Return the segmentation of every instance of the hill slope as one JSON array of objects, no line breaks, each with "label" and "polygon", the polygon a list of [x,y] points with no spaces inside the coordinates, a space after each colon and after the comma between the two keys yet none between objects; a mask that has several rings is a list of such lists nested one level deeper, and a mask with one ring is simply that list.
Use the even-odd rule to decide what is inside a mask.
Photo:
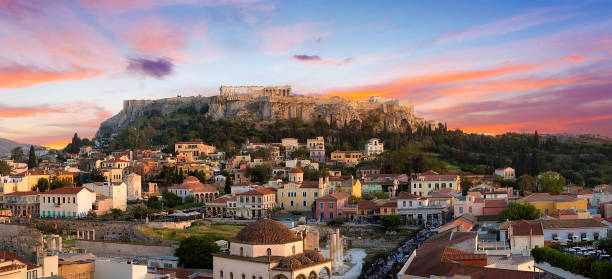
[{"label": "hill slope", "polygon": [[4,156],[10,154],[11,149],[18,146],[23,146],[24,148],[28,146],[28,145],[18,143],[14,141],[8,139],[0,138],[0,156]]}]

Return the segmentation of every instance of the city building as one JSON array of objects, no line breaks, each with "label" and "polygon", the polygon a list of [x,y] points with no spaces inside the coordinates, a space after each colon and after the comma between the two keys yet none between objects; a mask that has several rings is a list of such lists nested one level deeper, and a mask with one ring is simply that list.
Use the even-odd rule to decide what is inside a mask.
[{"label": "city building", "polygon": [[350,196],[354,196],[358,198],[361,198],[362,194],[362,187],[361,183],[359,179],[354,179],[353,176],[349,176],[351,177],[346,179],[341,179],[339,184],[334,187],[331,188],[338,192],[343,192],[349,195]]},{"label": "city building", "polygon": [[462,196],[457,199],[454,203],[453,208],[454,217],[456,218],[464,214],[469,214],[473,216],[482,216],[485,203],[483,198],[480,198],[473,195],[468,194],[467,196]]},{"label": "city building", "polygon": [[237,216],[245,217],[251,219],[258,219],[263,218],[268,216],[270,212],[276,205],[276,193],[275,189],[269,188],[258,188],[246,192],[240,193],[236,195],[237,206],[237,210],[236,212]]},{"label": "city building", "polygon": [[123,169],[129,166],[129,160],[124,160],[120,158],[115,158],[113,157],[108,160],[102,161],[99,163],[99,167],[104,168],[110,168]]},{"label": "city building", "polygon": [[375,156],[380,154],[384,152],[384,144],[377,138],[371,138],[364,146],[364,154],[368,156]]},{"label": "city building", "polygon": [[401,215],[405,223],[408,224],[431,226],[438,226],[445,223],[445,219],[448,208],[444,205],[438,205],[430,204],[428,198],[412,194],[408,192],[400,192],[396,198],[397,208],[397,214]]},{"label": "city building", "polygon": [[205,203],[216,199],[219,194],[218,190],[213,186],[209,184],[205,184],[201,183],[197,177],[189,176],[184,179],[183,183],[176,185],[176,184],[168,188],[168,191],[175,194],[180,197],[185,201],[186,197],[190,196],[194,196],[194,201],[200,203]]},{"label": "city building", "polygon": [[515,180],[516,178],[515,169],[514,169],[510,167],[504,167],[506,168],[501,168],[495,169],[494,174],[495,175],[501,176],[503,179],[508,180]]},{"label": "city building", "polygon": [[236,210],[238,208],[236,196],[231,194],[227,194],[207,203],[206,204],[206,216],[221,217],[229,217],[236,216],[237,213]]},{"label": "city building", "polygon": [[314,162],[320,163],[324,163],[326,158],[324,137],[320,136],[313,139],[307,139],[307,141],[306,146],[309,152],[310,159]]},{"label": "city building", "polygon": [[185,158],[185,161],[190,162],[198,159],[203,155],[207,155],[214,152],[216,148],[213,146],[207,145],[200,141],[190,141],[186,142],[179,142],[175,143],[175,151],[177,155]]},{"label": "city building", "polygon": [[594,219],[571,219],[569,220],[538,220],[541,224],[544,235],[544,241],[557,242],[563,242],[561,243],[580,241],[596,240],[607,237],[608,233],[608,227],[602,223]]},{"label": "city building", "polygon": [[542,226],[539,222],[535,221],[530,221],[522,220],[518,221],[512,222],[508,229],[509,242],[511,250],[520,251],[530,250],[538,247],[544,247],[544,234]]},{"label": "city building", "polygon": [[415,178],[411,182],[411,189],[412,194],[416,195],[425,196],[429,196],[433,192],[437,192],[443,189],[447,189],[451,191],[457,192],[461,192],[460,183],[460,176],[456,174],[440,174],[434,171],[430,171],[423,173],[418,173]]},{"label": "city building", "polygon": [[[296,181],[291,181],[291,173],[289,182],[284,182],[277,190],[277,202],[280,207],[285,210],[299,212],[312,212],[314,203],[317,198],[324,196],[330,193],[329,178],[319,178],[319,181],[307,181],[295,182],[300,179],[299,177],[294,178]],[[299,176],[300,172],[293,175]]]},{"label": "city building", "polygon": [[111,199],[112,201],[109,209],[119,209],[123,211],[127,210],[127,187],[125,183],[94,182],[84,184],[83,187],[87,188],[98,195],[103,196],[97,200],[107,199]]},{"label": "city building", "polygon": [[523,203],[528,203],[533,205],[539,210],[542,215],[547,215],[554,212],[558,210],[562,210],[587,211],[587,200],[575,198],[567,195],[551,195],[547,193],[535,193],[525,197],[521,198],[517,201]]},{"label": "city building", "polygon": [[250,224],[237,233],[230,241],[229,251],[222,253],[213,253],[213,279],[249,279],[253,278],[288,279],[323,278],[331,278],[332,271],[331,262],[317,251],[311,250],[305,250],[307,237],[306,233],[297,234],[281,223],[267,219],[262,219]]},{"label": "city building", "polygon": [[84,187],[66,187],[52,190],[45,192],[39,194],[40,208],[40,216],[43,218],[77,218],[84,217],[91,211],[97,195],[92,191]]},{"label": "city building", "polygon": [[4,195],[4,198],[1,207],[10,210],[13,217],[26,217],[30,218],[34,217],[38,217],[40,213],[40,206],[38,192],[30,191],[25,192],[14,192]]},{"label": "city building", "polygon": [[330,160],[337,163],[342,163],[347,165],[348,166],[352,166],[357,165],[362,158],[363,154],[361,151],[335,151],[330,154]]},{"label": "city building", "polygon": [[347,216],[343,216],[343,209],[348,203],[349,194],[341,192],[335,192],[322,197],[316,199],[315,209],[315,216],[318,221],[323,222],[327,222],[334,219],[342,219]]}]

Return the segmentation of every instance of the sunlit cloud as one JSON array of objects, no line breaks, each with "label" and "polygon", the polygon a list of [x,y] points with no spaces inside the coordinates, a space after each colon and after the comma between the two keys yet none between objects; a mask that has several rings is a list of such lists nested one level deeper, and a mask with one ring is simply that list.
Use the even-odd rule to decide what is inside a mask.
[{"label": "sunlit cloud", "polygon": [[351,57],[339,60],[326,59],[322,59],[320,56],[316,55],[307,55],[301,54],[299,55],[294,55],[293,58],[294,60],[307,63],[316,65],[331,66],[342,66],[353,62],[355,59]]},{"label": "sunlit cloud", "polygon": [[300,24],[288,25],[269,27],[260,31],[260,36],[262,44],[261,47],[261,51],[268,54],[281,54],[300,48],[305,41],[313,42],[321,38],[322,34],[327,33],[319,29],[325,24],[321,23],[302,23]]}]

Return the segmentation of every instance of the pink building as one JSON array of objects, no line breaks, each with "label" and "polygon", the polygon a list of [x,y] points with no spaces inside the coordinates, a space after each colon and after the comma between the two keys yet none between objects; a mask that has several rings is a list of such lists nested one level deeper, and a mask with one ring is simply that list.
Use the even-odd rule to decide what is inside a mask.
[{"label": "pink building", "polygon": [[484,199],[476,197],[472,195],[467,196],[461,197],[461,199],[455,201],[454,206],[454,217],[456,218],[464,214],[468,214],[474,216],[483,216],[483,209],[485,205]]},{"label": "pink building", "polygon": [[322,221],[327,222],[334,219],[346,217],[342,214],[346,203],[348,206],[348,202],[349,194],[342,192],[335,192],[333,193],[322,197],[315,200],[316,212],[316,217],[318,221]]}]

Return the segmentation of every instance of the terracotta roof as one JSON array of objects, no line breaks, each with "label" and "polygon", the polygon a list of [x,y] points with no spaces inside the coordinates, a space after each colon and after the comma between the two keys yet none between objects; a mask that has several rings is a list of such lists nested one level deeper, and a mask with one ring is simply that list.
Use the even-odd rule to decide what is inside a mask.
[{"label": "terracotta roof", "polygon": [[244,192],[243,192],[236,195],[266,195],[275,194],[276,192],[276,190],[271,188],[259,188],[255,189]]},{"label": "terracotta roof", "polygon": [[242,182],[240,183],[231,185],[232,187],[235,186],[257,186],[259,185],[251,182]]},{"label": "terracotta roof", "polygon": [[77,194],[83,190],[86,190],[92,193],[94,192],[89,189],[84,187],[63,187],[65,188],[60,188],[41,193],[39,194],[46,194],[55,195],[60,194],[73,195]]},{"label": "terracotta roof", "polygon": [[434,193],[430,195],[429,194],[429,198],[453,198],[453,196],[447,193],[441,193],[435,192],[437,193]]},{"label": "terracotta roof", "polygon": [[607,227],[607,226],[593,219],[567,219],[565,220],[540,220],[541,224],[544,229],[558,229],[556,228],[566,229],[592,227]]},{"label": "terracotta roof", "polygon": [[403,191],[398,194],[397,199],[412,199],[425,200],[428,198],[420,196],[412,194],[409,192],[408,192]]},{"label": "terracotta roof", "polygon": [[319,184],[319,182],[317,181],[303,181],[300,186],[300,188],[318,188]]},{"label": "terracotta roof", "polygon": [[558,210],[556,211],[549,215],[553,216],[568,215],[577,215],[577,213],[572,211],[566,210]]},{"label": "terracotta roof", "polygon": [[289,173],[302,173],[304,172],[300,169],[298,168],[294,168],[292,169],[291,169]]},{"label": "terracotta roof", "polygon": [[16,260],[26,265],[28,269],[36,268],[38,266],[37,265],[27,262],[26,260],[13,253],[7,252],[8,251],[4,251],[0,253],[0,259],[7,260]]},{"label": "terracotta roof", "polygon": [[456,252],[457,249],[452,249],[453,246],[476,237],[473,233],[466,234],[458,233],[460,237],[452,239],[452,235],[457,234],[449,231],[433,236],[426,240],[416,251],[416,256],[404,274],[430,278],[428,277],[435,276],[452,277],[455,275],[465,275],[477,279],[494,279],[507,278],[532,279],[537,274],[532,272],[493,268],[489,268],[478,266],[473,266],[452,260],[452,256],[456,259],[463,258],[473,258],[480,259],[479,256],[469,256]]},{"label": "terracotta roof", "polygon": [[541,235],[543,235],[543,231],[542,226],[539,222],[532,222],[534,223],[524,220],[520,220],[522,221],[514,222],[512,224],[512,235],[517,236]]},{"label": "terracotta roof", "polygon": [[[197,277],[190,277],[198,273],[198,270],[193,269],[177,268],[159,268],[159,273],[162,274],[170,274],[174,273],[177,279],[190,279],[199,278]],[[203,277],[201,278],[205,278],[207,277]],[[207,278],[211,278],[213,277],[209,277]]]},{"label": "terracotta roof", "polygon": [[207,203],[210,204],[217,204],[226,203],[228,201],[233,200],[233,197],[229,195],[226,195],[222,196]]},{"label": "terracotta roof", "polygon": [[377,204],[370,200],[361,200],[357,203],[357,207],[361,209],[373,209],[377,208]]},{"label": "terracotta roof", "polygon": [[175,144],[203,144],[203,142],[201,141],[184,141],[180,142],[176,142]]},{"label": "terracotta roof", "polygon": [[498,208],[505,208],[508,206],[506,201],[502,199],[496,199],[492,200],[486,199],[488,200],[484,200],[484,207],[488,207],[489,208],[493,207]]},{"label": "terracotta roof", "polygon": [[303,240],[295,234],[285,225],[279,222],[268,219],[262,219],[250,224],[238,232],[234,237],[230,239],[230,242],[244,243],[249,244],[281,244],[299,241]]},{"label": "terracotta roof", "polygon": [[316,199],[319,200],[339,200],[346,199],[351,196],[350,195],[344,192],[334,192],[323,197]]},{"label": "terracotta roof", "polygon": [[39,193],[40,192],[30,191],[22,191],[20,192],[15,192],[7,194],[5,195],[14,196],[23,196],[34,195],[38,195]]},{"label": "terracotta roof", "polygon": [[465,252],[461,250],[449,247],[445,247],[442,256],[441,261],[448,262],[453,262],[465,260],[482,260],[486,261],[488,255],[484,254],[476,254]]},{"label": "terracotta roof", "polygon": [[188,189],[192,192],[218,192],[217,188],[209,184],[205,184],[201,183],[197,177],[192,176],[188,176],[188,177],[184,179],[183,183],[168,188],[171,189]]}]

